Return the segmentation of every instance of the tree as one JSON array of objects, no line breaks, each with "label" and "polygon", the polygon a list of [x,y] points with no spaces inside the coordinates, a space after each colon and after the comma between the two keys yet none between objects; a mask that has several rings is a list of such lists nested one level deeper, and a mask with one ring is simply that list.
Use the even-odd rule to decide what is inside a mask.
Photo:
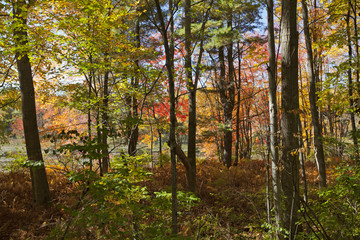
[{"label": "tree", "polygon": [[29,56],[29,43],[26,23],[29,9],[32,6],[24,0],[13,1],[13,20],[12,24],[13,34],[16,50],[16,60],[19,77],[21,95],[22,105],[22,111],[23,123],[26,147],[27,155],[30,162],[30,169],[34,201],[34,205],[46,205],[50,203],[50,194],[41,148],[37,123],[35,100],[35,96],[32,71]]},{"label": "tree", "polygon": [[165,63],[167,71],[168,80],[169,86],[170,110],[170,129],[169,144],[171,152],[171,165],[172,187],[172,234],[176,235],[178,233],[177,214],[177,184],[176,155],[176,107],[175,90],[174,71],[173,73],[174,65],[174,18],[174,8],[172,0],[169,1],[169,18],[170,32],[168,33],[166,24],[159,0],[155,0],[157,16],[158,16],[160,26],[157,26],[160,32],[163,39],[163,44],[165,51],[166,63]]},{"label": "tree", "polygon": [[[350,113],[350,117],[352,129],[352,135],[353,143],[357,153],[356,155],[358,155],[358,141],[356,133],[357,131],[355,119],[354,106],[355,108],[354,99],[354,89],[352,75],[352,63],[353,59],[352,46],[351,31],[350,27],[351,9],[351,0],[348,0],[348,11],[346,17],[346,31],[348,50],[348,65],[349,63],[348,70],[348,93],[349,97]],[[360,156],[356,156],[357,158]]]},{"label": "tree", "polygon": [[[281,191],[279,169],[279,152],[278,131],[277,96],[277,91],[276,74],[277,70],[276,65],[275,39],[274,32],[274,5],[273,0],[267,0],[267,10],[268,32],[269,56],[268,77],[269,75],[269,107],[270,129],[270,151],[272,163],[272,181],[274,204],[275,218],[277,229],[279,229],[281,222],[282,209],[281,200]],[[276,233],[279,235],[279,232]]]},{"label": "tree", "polygon": [[320,188],[326,187],[326,178],[325,157],[323,148],[322,133],[319,118],[317,103],[318,98],[316,91],[316,79],[313,54],[312,46],[312,42],[309,27],[308,18],[308,10],[306,0],[301,0],[304,25],[304,32],[308,59],[309,73],[310,82],[309,93],[309,98],[311,115],[312,119],[313,131],[313,138],[316,164],[319,172],[319,184]]},{"label": "tree", "polygon": [[297,1],[291,1],[281,0],[281,7],[281,78],[282,82],[281,87],[281,109],[282,107],[281,118],[282,148],[282,157],[281,161],[282,165],[281,176],[282,190],[284,197],[284,206],[282,220],[282,227],[289,232],[289,239],[293,239],[296,234],[297,211],[300,209],[299,188],[299,160],[298,151],[299,143],[298,139],[299,135],[298,129],[299,113],[298,73],[298,44],[297,21],[296,17],[297,15]]},{"label": "tree", "polygon": [[206,46],[209,55],[212,61],[215,78],[215,85],[218,90],[223,121],[221,123],[223,135],[222,146],[223,156],[222,163],[228,167],[232,166],[232,148],[233,116],[233,112],[235,105],[236,87],[242,88],[239,84],[236,84],[236,78],[241,83],[241,73],[237,78],[234,65],[237,56],[239,64],[241,61],[241,51],[238,49],[234,52],[234,46],[238,47],[239,43],[246,33],[254,28],[259,14],[259,3],[256,1],[247,1],[243,2],[231,1],[217,1],[214,5],[211,17],[213,26],[209,33],[210,37]]},{"label": "tree", "polygon": [[185,20],[184,18],[185,36],[185,69],[187,82],[187,86],[189,93],[189,110],[188,133],[188,156],[187,158],[189,163],[188,165],[190,169],[187,170],[187,182],[189,190],[195,193],[196,191],[196,100],[197,82],[193,82],[192,73],[192,59],[191,61],[192,54],[191,45],[192,41],[191,36],[191,0],[185,0],[184,10]]}]

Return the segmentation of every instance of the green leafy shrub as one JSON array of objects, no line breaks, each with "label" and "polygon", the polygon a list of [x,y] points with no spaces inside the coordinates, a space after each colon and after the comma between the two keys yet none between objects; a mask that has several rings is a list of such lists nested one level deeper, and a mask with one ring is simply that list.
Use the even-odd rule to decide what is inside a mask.
[{"label": "green leafy shrub", "polygon": [[[83,193],[80,198],[78,203],[72,208],[67,209],[67,213],[71,215],[70,220],[58,225],[52,232],[48,239],[57,239],[64,235],[66,239],[83,239],[84,235],[88,239],[170,239],[171,207],[171,194],[164,192],[158,192],[151,194],[147,191],[146,187],[141,186],[141,182],[149,177],[150,173],[140,167],[142,165],[139,157],[133,158],[126,156],[121,158],[113,159],[113,171],[100,178],[95,172],[85,169],[81,171],[71,174],[70,179],[81,187]],[[198,199],[191,194],[179,193],[179,206],[181,206],[181,211],[187,211]]]},{"label": "green leafy shrub", "polygon": [[5,171],[15,172],[19,171],[23,171],[25,169],[27,161],[27,156],[21,153],[14,153],[14,154],[10,152],[7,156],[7,158],[12,159],[12,160],[7,163],[6,163],[4,167]]},{"label": "green leafy shrub", "polygon": [[309,239],[316,239],[320,236],[321,238],[338,239],[360,239],[360,233],[360,167],[345,166],[337,169],[338,176],[333,186],[319,192],[319,200],[310,204],[313,212],[312,217],[314,225],[307,219],[307,225],[313,228],[313,232],[306,237]]}]

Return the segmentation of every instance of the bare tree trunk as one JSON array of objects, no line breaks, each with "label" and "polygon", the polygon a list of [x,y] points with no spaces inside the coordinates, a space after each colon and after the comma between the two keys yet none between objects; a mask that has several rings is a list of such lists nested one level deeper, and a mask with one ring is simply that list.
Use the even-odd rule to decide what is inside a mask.
[{"label": "bare tree trunk", "polygon": [[162,160],[162,134],[161,130],[158,129],[159,141],[159,155],[160,167],[164,166],[163,165]]},{"label": "bare tree trunk", "polygon": [[[92,86],[93,81],[94,77],[94,71],[92,70],[93,58],[91,52],[89,56],[89,61],[91,68],[89,72],[89,76],[87,77],[85,76],[86,79],[88,84],[88,103],[87,101],[88,106],[87,119],[88,137],[88,144],[90,144],[92,139],[92,131],[91,120],[92,122],[91,115],[91,106]],[[90,170],[91,172],[93,169],[93,157],[90,156],[89,160],[89,164]]]},{"label": "bare tree trunk", "polygon": [[299,190],[299,160],[298,149],[299,145],[298,138],[299,134],[298,130],[299,112],[298,72],[298,44],[297,21],[296,17],[297,15],[297,1],[291,1],[281,0],[282,11],[281,16],[281,53],[282,85],[281,89],[282,95],[281,101],[282,111],[281,123],[282,141],[282,169],[281,173],[282,191],[284,195],[284,208],[282,222],[283,228],[289,231],[289,239],[294,239],[297,231],[296,223],[298,218],[297,213],[300,207]]},{"label": "bare tree trunk", "polygon": [[350,108],[350,115],[352,130],[353,134],[352,135],[354,146],[356,150],[357,154],[356,154],[358,158],[358,142],[356,134],[355,134],[357,130],[356,128],[355,117],[354,111],[351,110],[354,108],[353,90],[352,69],[352,47],[351,40],[350,19],[350,2],[349,4],[349,8],[346,19],[346,28],[347,32],[348,50],[349,61],[348,76],[348,89]]},{"label": "bare tree trunk", "polygon": [[[229,86],[235,84],[232,82],[230,82],[230,78],[226,82],[226,69],[224,52],[224,48],[222,45],[219,49],[220,73],[220,98],[223,105],[224,121],[224,127],[225,125],[224,134],[224,156],[223,163],[228,167],[230,167],[232,163],[232,112],[234,104],[233,103],[232,98],[235,94],[231,92],[234,90],[234,86]],[[228,46],[228,51],[230,48]]]},{"label": "bare tree trunk", "polygon": [[238,78],[236,82],[237,95],[236,112],[236,136],[235,155],[234,166],[237,166],[239,161],[241,160],[240,157],[240,113],[241,97],[240,93],[241,87],[241,59],[242,57],[240,48],[239,43],[237,43],[238,57]]},{"label": "bare tree trunk", "polygon": [[[136,155],[138,139],[139,135],[138,120],[139,122],[138,115],[139,117],[138,108],[138,101],[135,93],[131,98],[130,103],[130,113],[132,110],[132,119],[136,119],[136,121],[135,126],[132,126],[131,129],[130,137],[128,145],[128,152],[130,156],[134,156]],[[140,48],[141,44],[140,29],[140,20],[138,19],[136,23],[135,36],[135,43],[137,48]],[[135,73],[135,76],[132,82],[132,86],[134,89],[138,89],[139,85],[139,78],[137,73]],[[136,69],[139,69],[139,60],[135,60]]]},{"label": "bare tree trunk", "polygon": [[301,0],[302,6],[302,10],[304,25],[304,30],[308,59],[310,84],[309,97],[310,107],[312,119],[313,131],[313,139],[314,143],[315,159],[316,163],[319,174],[319,185],[320,189],[326,187],[326,171],[324,150],[323,149],[322,134],[319,120],[317,102],[316,83],[316,79],[314,67],[314,61],[312,47],[312,43],[309,29],[308,16],[308,11],[307,7],[306,0]]},{"label": "bare tree trunk", "polygon": [[45,205],[50,204],[50,193],[41,148],[38,129],[36,112],[35,95],[31,66],[31,65],[28,55],[28,46],[27,19],[27,13],[29,6],[24,0],[13,1],[13,32],[16,49],[16,59],[20,85],[22,109],[22,114],[26,148],[28,160],[34,164],[30,168],[34,206]]},{"label": "bare tree trunk", "polygon": [[[268,32],[269,56],[269,64],[268,68],[269,82],[269,106],[270,128],[270,145],[271,166],[272,183],[274,203],[275,221],[277,229],[281,228],[281,222],[282,210],[281,203],[282,199],[280,178],[279,169],[279,155],[278,148],[279,150],[278,131],[279,131],[278,126],[277,100],[276,69],[276,54],[275,49],[274,26],[274,7],[273,0],[267,0],[267,10]],[[281,235],[280,234],[278,229],[277,231],[277,236]]]},{"label": "bare tree trunk", "polygon": [[101,153],[102,155],[102,146],[101,148],[102,140],[102,130],[100,124],[100,107],[98,104],[97,108],[96,123],[96,129],[97,139],[96,137],[97,142],[97,146],[96,151],[98,158],[99,172],[100,176],[103,176],[103,167]]},{"label": "bare tree trunk", "polygon": [[352,5],[351,6],[354,14],[353,20],[354,24],[354,32],[355,40],[354,38],[355,43],[356,61],[356,88],[358,95],[356,99],[355,98],[355,103],[356,109],[355,109],[357,113],[360,113],[360,71],[359,52],[359,48],[358,29],[358,22],[357,18],[359,13],[357,11],[357,0],[355,0],[355,2],[353,5],[351,1],[348,2]]},{"label": "bare tree trunk", "polygon": [[154,169],[154,163],[153,148],[153,142],[154,136],[153,138],[154,133],[153,132],[153,128],[151,120],[149,120],[150,129],[150,133],[151,137],[150,140],[150,152],[151,164],[151,168]]},{"label": "bare tree trunk", "polygon": [[[235,102],[235,86],[234,75],[235,71],[234,71],[233,48],[233,44],[232,42],[227,45],[228,74],[228,87],[227,85],[228,90],[228,94],[227,105],[226,103],[224,110],[225,120],[228,130],[227,128],[225,139],[226,137],[227,146],[225,146],[226,151],[228,155],[226,159],[226,163],[227,167],[230,167],[232,163],[232,131],[233,131],[232,127],[233,117],[232,113],[234,108]],[[233,21],[232,16],[233,12],[230,8],[228,15],[229,19],[228,18],[227,26],[232,29],[233,27],[232,28]]]},{"label": "bare tree trunk", "polygon": [[[102,112],[102,169],[103,173],[108,173],[110,166],[108,144],[108,140],[107,142],[108,137],[109,115],[108,117],[109,101],[109,91],[108,84],[109,76],[109,72],[106,68],[105,72],[104,77],[103,101]],[[108,61],[108,56],[106,56],[105,62],[107,65]],[[104,66],[107,68],[109,66]]]},{"label": "bare tree trunk", "polygon": [[178,233],[177,208],[177,181],[176,158],[176,111],[175,100],[176,102],[175,93],[175,84],[173,72],[174,45],[174,41],[173,37],[174,31],[174,23],[172,19],[173,9],[173,4],[172,0],[169,1],[169,11],[171,16],[170,19],[170,40],[168,37],[167,27],[166,26],[159,0],[155,0],[156,7],[160,25],[161,35],[162,35],[166,58],[166,63],[167,73],[169,85],[170,109],[170,129],[169,144],[171,152],[171,164],[172,186],[172,234],[176,235]]},{"label": "bare tree trunk", "polygon": [[[305,167],[305,162],[306,156],[305,154],[301,149],[300,154],[300,162],[301,172],[303,183],[303,198],[306,203],[308,199],[307,194],[307,183]],[[299,146],[300,148],[304,148],[303,140],[300,136],[299,141]],[[302,127],[300,119],[299,122],[299,133],[302,134]]]},{"label": "bare tree trunk", "polygon": [[197,86],[195,81],[193,81],[192,74],[192,62],[191,58],[192,56],[191,45],[192,41],[191,37],[191,0],[185,0],[184,12],[185,14],[185,69],[187,84],[189,100],[189,109],[188,132],[188,158],[190,168],[186,169],[187,185],[188,189],[192,192],[196,193],[196,90]]},{"label": "bare tree trunk", "polygon": [[267,215],[267,222],[270,226],[272,223],[271,218],[272,220],[271,211],[271,202],[270,189],[271,185],[270,172],[270,143],[271,145],[270,140],[268,133],[266,137],[267,145],[267,150],[268,148],[266,159],[267,160],[266,165],[266,197]]}]

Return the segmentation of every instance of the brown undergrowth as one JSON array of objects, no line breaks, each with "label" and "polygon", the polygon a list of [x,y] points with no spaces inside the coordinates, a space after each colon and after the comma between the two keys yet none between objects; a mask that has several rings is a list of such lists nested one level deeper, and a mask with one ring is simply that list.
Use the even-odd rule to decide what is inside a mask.
[{"label": "brown undergrowth", "polygon": [[[266,221],[266,161],[251,160],[253,161],[241,161],[239,165],[228,169],[217,162],[209,161],[204,161],[198,164],[197,171],[197,182],[198,196],[202,201],[189,212],[180,214],[180,230],[185,237],[201,231],[223,231],[223,236],[229,235],[229,239],[237,239],[237,236],[249,236],[254,238],[261,239],[261,224]],[[33,208],[31,204],[32,197],[30,176],[27,171],[0,173],[0,239],[45,239],[53,227],[61,221],[66,221],[69,217],[60,206],[74,207],[80,192],[67,178],[62,171],[48,171],[48,176],[52,200],[52,205],[48,208]],[[143,183],[150,193],[165,190],[170,191],[171,181],[171,173],[169,165],[153,169],[153,178]],[[317,183],[317,172],[314,163],[308,162],[306,167],[308,183],[312,189]],[[178,165],[178,189],[184,191],[186,186],[185,173],[183,167]],[[214,225],[205,230],[210,221]],[[332,176],[332,167],[329,167],[329,175]]]},{"label": "brown undergrowth", "polygon": [[[197,165],[197,194],[201,201],[199,205],[193,208],[190,216],[185,214],[180,216],[180,221],[186,222],[181,227],[181,231],[186,234],[187,231],[192,232],[199,230],[193,228],[201,228],[208,219],[212,220],[215,228],[219,231],[227,231],[229,235],[233,235],[237,233],[248,232],[252,229],[259,228],[262,222],[265,218],[266,208],[265,202],[266,168],[264,161],[253,160],[251,161],[242,161],[238,166],[228,169],[217,162],[211,161],[204,161]],[[170,189],[171,183],[171,176],[170,165],[154,169],[154,176],[146,185],[150,191],[159,191],[163,189]],[[184,192],[186,185],[185,171],[182,166],[178,166],[178,189]],[[197,226],[192,226],[195,221]]]},{"label": "brown undergrowth", "polygon": [[32,196],[30,175],[28,171],[21,171],[17,172],[0,173],[0,239],[3,240],[11,239],[15,240],[28,239],[45,239],[48,234],[57,222],[61,219],[68,218],[60,206],[63,205],[71,206],[75,202],[77,190],[67,179],[63,173],[53,171],[48,174],[49,184],[52,201],[50,207],[44,208],[34,208],[32,205]]}]

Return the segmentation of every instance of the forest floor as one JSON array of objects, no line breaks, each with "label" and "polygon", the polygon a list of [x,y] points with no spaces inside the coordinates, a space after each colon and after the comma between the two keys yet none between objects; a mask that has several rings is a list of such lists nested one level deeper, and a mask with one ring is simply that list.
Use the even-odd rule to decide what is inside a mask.
[{"label": "forest floor", "polygon": [[[224,239],[241,239],[245,236],[251,239],[263,239],[264,229],[260,226],[266,222],[266,161],[253,160],[251,161],[242,161],[238,166],[227,169],[217,162],[209,161],[204,161],[198,164],[198,196],[201,200],[200,204],[194,207],[189,214],[180,217],[180,230],[184,237],[188,235],[195,219],[206,215],[208,219],[213,219],[216,230],[220,232]],[[51,196],[53,200],[51,206],[47,208],[34,208],[31,204],[32,195],[30,177],[28,171],[0,172],[0,240],[11,239],[17,240],[26,239],[45,239],[53,227],[58,223],[59,219],[66,219],[70,217],[60,206],[73,207],[76,203],[79,190],[71,183],[63,172],[52,169],[48,173]],[[152,179],[144,183],[150,192],[169,190],[171,182],[170,166],[163,167],[154,169]],[[317,173],[315,166],[312,162],[307,162],[307,179],[310,189],[316,189]],[[183,168],[179,165],[178,174],[179,190],[184,190],[185,182],[185,176]],[[198,222],[199,228],[204,227]],[[329,171],[330,176],[332,171]]]}]

